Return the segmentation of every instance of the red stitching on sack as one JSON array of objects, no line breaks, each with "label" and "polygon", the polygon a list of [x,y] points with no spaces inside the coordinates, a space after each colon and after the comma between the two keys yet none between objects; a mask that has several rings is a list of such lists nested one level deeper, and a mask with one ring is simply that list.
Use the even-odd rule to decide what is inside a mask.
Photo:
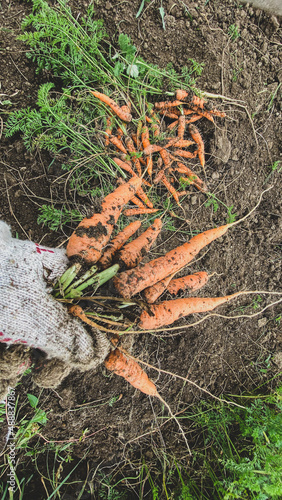
[{"label": "red stitching on sack", "polygon": [[43,252],[55,253],[53,252],[55,251],[41,247],[37,244],[35,244],[36,248],[36,252],[40,254]]}]

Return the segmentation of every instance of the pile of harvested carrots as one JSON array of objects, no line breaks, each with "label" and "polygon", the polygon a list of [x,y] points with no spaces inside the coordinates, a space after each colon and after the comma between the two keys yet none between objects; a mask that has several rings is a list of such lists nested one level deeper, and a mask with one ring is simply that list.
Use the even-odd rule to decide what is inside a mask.
[{"label": "pile of harvested carrots", "polygon": [[[185,90],[180,89],[175,92],[175,97],[172,101],[156,102],[153,107],[147,106],[148,110],[143,120],[133,120],[130,103],[120,106],[108,96],[97,91],[91,92],[100,102],[105,104],[108,110],[107,123],[104,133],[105,139],[104,143],[111,153],[113,149],[113,160],[117,166],[130,176],[137,176],[142,178],[142,184],[149,187],[161,183],[168,191],[179,205],[179,198],[187,193],[183,187],[193,185],[202,192],[207,192],[207,186],[190,167],[186,162],[198,158],[203,169],[205,168],[205,152],[204,143],[200,131],[193,123],[204,118],[214,123],[214,116],[225,117],[225,113],[214,109],[208,109],[208,105],[205,100]],[[124,214],[128,216],[156,212],[157,210],[144,192],[141,186],[132,201],[136,208],[125,210]],[[115,118],[121,119],[120,125]]]},{"label": "pile of harvested carrots", "polygon": [[[83,219],[70,237],[67,247],[67,254],[70,259],[87,263],[95,272],[101,270],[100,277],[108,270],[108,278],[101,280],[101,284],[112,277],[114,286],[120,297],[114,299],[121,301],[124,306],[132,305],[143,309],[137,320],[138,327],[142,329],[153,330],[173,323],[181,318],[194,313],[206,312],[238,296],[240,292],[228,296],[212,298],[202,298],[196,297],[178,298],[155,303],[165,291],[174,296],[181,290],[197,290],[207,283],[209,275],[203,271],[181,278],[175,278],[176,274],[191,262],[200,251],[216,239],[224,235],[233,224],[227,224],[204,232],[193,237],[186,243],[170,251],[165,255],[143,264],[141,262],[161,232],[162,222],[158,217],[151,226],[132,241],[127,241],[141,228],[141,221],[133,221],[111,240],[111,236],[118,219],[127,203],[134,198],[139,191],[142,181],[140,176],[135,175],[126,183],[120,185],[102,201],[100,211],[89,218]],[[128,323],[121,326],[120,322],[94,317],[98,322],[94,323],[79,305],[71,305],[70,312],[89,324],[114,334],[114,349],[105,361],[107,368],[122,376],[134,386],[147,394],[159,396],[153,384],[137,363],[130,359],[115,345],[120,332],[115,330],[116,326],[128,328]],[[87,285],[93,282],[86,280],[90,273],[86,273],[84,278],[78,280],[79,285],[84,280]],[[131,298],[142,291],[144,298],[140,301]],[[78,298],[73,290],[65,297],[73,299]],[[110,330],[100,325],[101,321],[113,326]],[[63,288],[69,291],[69,279]],[[93,298],[97,304],[98,297],[94,294]],[[99,273],[95,279],[99,283]],[[108,297],[99,297],[107,301]]]}]

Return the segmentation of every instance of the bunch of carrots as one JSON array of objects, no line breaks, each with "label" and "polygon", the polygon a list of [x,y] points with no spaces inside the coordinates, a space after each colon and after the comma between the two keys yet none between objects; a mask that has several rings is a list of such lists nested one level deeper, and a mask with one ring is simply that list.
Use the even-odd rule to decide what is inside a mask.
[{"label": "bunch of carrots", "polygon": [[[67,247],[67,255],[77,262],[72,266],[74,271],[63,280],[61,295],[68,299],[77,299],[81,295],[81,291],[95,282],[98,286],[113,278],[113,284],[120,297],[115,299],[121,301],[123,305],[141,305],[142,311],[138,321],[139,328],[151,331],[173,323],[179,319],[191,314],[210,311],[238,296],[240,292],[228,296],[211,298],[201,298],[197,297],[179,298],[157,302],[162,293],[167,292],[175,296],[182,290],[197,290],[207,283],[209,275],[203,271],[180,278],[175,278],[176,274],[191,262],[200,251],[216,239],[224,235],[233,224],[227,224],[204,232],[195,236],[185,243],[162,256],[143,264],[142,260],[158,237],[162,227],[162,220],[157,218],[151,226],[132,241],[127,242],[141,228],[141,221],[133,221],[121,231],[111,240],[111,236],[118,218],[129,201],[133,200],[142,183],[142,177],[135,175],[126,183],[120,185],[102,201],[100,211],[89,218],[83,219],[70,237]],[[147,394],[159,396],[153,383],[139,365],[118,347],[116,331],[112,330],[115,335],[113,341],[114,349],[105,361],[106,367],[127,380],[135,387]],[[85,322],[102,330],[109,332],[106,328],[88,318],[92,313],[85,313],[79,305],[71,305],[70,312]],[[75,276],[78,261],[92,266],[89,270],[75,283],[80,286],[75,287],[71,283]],[[120,322],[95,317],[97,321],[109,323],[114,326],[120,326]],[[143,292],[144,301],[132,299],[136,294]],[[106,301],[109,297],[100,297]],[[89,278],[90,271],[94,277]],[[124,325],[127,329],[129,324]]]},{"label": "bunch of carrots", "polygon": [[[97,91],[91,91],[98,101],[105,104],[108,111],[107,124],[104,133],[105,139],[104,144],[114,154],[113,159],[117,166],[132,177],[137,176],[142,178],[142,185],[150,187],[160,183],[167,189],[178,205],[180,197],[186,194],[185,186],[193,185],[202,192],[207,192],[207,187],[205,183],[188,165],[188,161],[198,158],[203,169],[205,168],[205,153],[204,142],[200,132],[194,123],[204,118],[214,123],[214,116],[225,118],[225,113],[214,109],[209,109],[206,101],[185,90],[180,89],[175,92],[175,98],[171,101],[156,102],[153,108],[148,105],[148,111],[143,121],[139,119],[134,129],[130,103],[120,106],[112,99],[106,95]],[[129,216],[157,212],[152,203],[141,186],[132,200],[135,208],[125,210],[124,214]],[[116,124],[116,118],[121,119],[121,124]]]}]

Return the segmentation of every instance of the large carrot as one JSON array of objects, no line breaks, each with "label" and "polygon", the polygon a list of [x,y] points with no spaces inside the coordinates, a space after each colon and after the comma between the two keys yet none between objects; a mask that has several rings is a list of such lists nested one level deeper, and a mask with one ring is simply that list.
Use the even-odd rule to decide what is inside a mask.
[{"label": "large carrot", "polygon": [[132,119],[132,115],[127,111],[126,111],[120,107],[118,105],[115,101],[108,96],[104,94],[97,91],[90,91],[94,96],[109,106],[116,115],[122,120],[126,122],[130,122]]},{"label": "large carrot", "polygon": [[145,231],[138,237],[123,247],[120,252],[118,262],[120,262],[128,268],[132,268],[137,266],[140,263],[144,256],[149,250],[161,231],[162,223],[161,219],[157,218],[149,228]]},{"label": "large carrot", "polygon": [[122,377],[127,381],[134,387],[144,393],[151,396],[158,396],[158,393],[155,384],[150,380],[148,376],[143,370],[137,362],[131,358],[128,358],[117,348],[109,354],[104,362],[106,368],[109,370]]},{"label": "large carrot", "polygon": [[242,292],[238,292],[231,295],[220,297],[211,298],[209,297],[205,298],[193,297],[164,301],[159,304],[150,306],[151,311],[151,315],[146,312],[145,310],[141,312],[139,327],[148,330],[153,330],[173,323],[179,319],[188,315],[197,313],[208,312],[240,295]]},{"label": "large carrot", "polygon": [[217,228],[211,229],[197,235],[192,238],[187,242],[180,246],[172,250],[165,255],[149,262],[134,269],[122,272],[114,278],[114,284],[120,295],[125,298],[129,298],[148,287],[153,285],[168,276],[178,271],[189,263],[199,252],[202,249],[216,239],[224,235],[232,224],[227,224]]},{"label": "large carrot", "polygon": [[136,192],[141,185],[142,180],[136,176],[129,180],[126,184],[119,186],[116,190],[105,197],[101,205],[101,213],[95,213],[92,217],[83,219],[70,237],[67,247],[67,257],[78,256],[90,263],[95,263],[100,259],[103,249],[109,241],[112,231],[125,204],[129,202],[131,198]]},{"label": "large carrot", "polygon": [[116,253],[135,232],[139,229],[141,225],[141,221],[134,221],[128,225],[116,235],[116,237],[112,239],[108,247],[103,254],[103,255],[99,261],[99,263],[104,269],[110,266],[113,258]]}]

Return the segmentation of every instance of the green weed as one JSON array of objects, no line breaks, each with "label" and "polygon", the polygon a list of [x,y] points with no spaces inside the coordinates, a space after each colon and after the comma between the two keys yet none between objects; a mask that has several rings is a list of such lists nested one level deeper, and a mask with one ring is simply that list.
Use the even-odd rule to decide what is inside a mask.
[{"label": "green weed", "polygon": [[228,34],[231,40],[233,41],[237,40],[240,36],[239,29],[235,24],[232,24],[228,29]]},{"label": "green weed", "polygon": [[205,207],[208,207],[212,206],[215,214],[219,208],[220,204],[226,208],[227,212],[227,224],[234,223],[237,217],[237,214],[233,212],[234,205],[228,206],[223,202],[216,197],[213,193],[207,193],[209,197],[209,198],[205,203]]}]

